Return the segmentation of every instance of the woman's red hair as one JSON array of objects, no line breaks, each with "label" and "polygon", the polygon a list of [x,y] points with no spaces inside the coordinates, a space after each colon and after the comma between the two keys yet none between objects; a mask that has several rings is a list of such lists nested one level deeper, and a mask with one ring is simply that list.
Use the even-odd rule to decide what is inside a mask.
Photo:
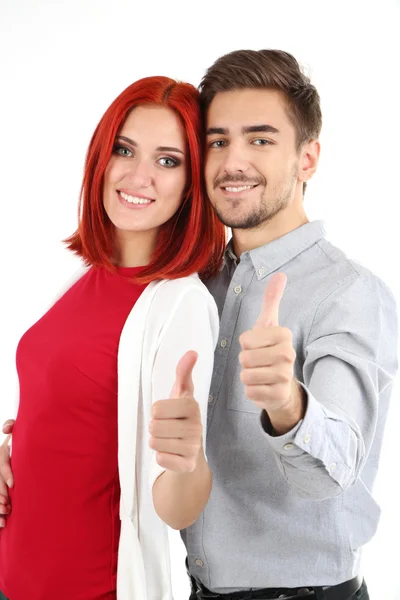
[{"label": "woman's red hair", "polygon": [[165,77],[159,76],[140,79],[128,87],[114,100],[101,119],[91,139],[86,158],[79,208],[79,222],[77,231],[66,240],[67,247],[78,255],[89,265],[104,266],[111,270],[115,269],[111,261],[114,251],[114,228],[103,207],[103,186],[104,174],[112,153],[116,137],[129,113],[137,105],[151,104],[169,108],[179,116],[186,134],[189,152],[189,162],[187,192],[181,205],[176,214],[160,228],[156,247],[151,261],[134,281],[146,283],[156,279],[174,279],[198,272],[204,279],[213,276],[220,268],[225,242],[225,228],[218,219],[205,193],[202,174],[203,164],[203,135],[198,91],[194,86]]}]

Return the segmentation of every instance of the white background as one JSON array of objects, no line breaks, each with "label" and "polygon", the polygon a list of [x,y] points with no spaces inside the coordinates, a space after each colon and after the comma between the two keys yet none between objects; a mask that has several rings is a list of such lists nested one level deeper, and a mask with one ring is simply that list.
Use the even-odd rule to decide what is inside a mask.
[{"label": "white background", "polygon": [[[0,421],[15,414],[14,386],[15,382],[14,354],[19,337],[41,314],[57,290],[79,263],[59,242],[75,229],[78,194],[85,152],[94,127],[111,101],[131,82],[143,76],[163,74],[197,84],[206,68],[219,56],[236,48],[279,48],[292,52],[307,68],[321,95],[324,118],[320,169],[307,190],[305,202],[309,217],[326,219],[330,240],[382,277],[400,300],[399,247],[399,94],[400,50],[395,38],[400,36],[400,3],[393,0],[316,2],[233,0],[193,2],[142,0],[0,0],[0,200],[1,204],[0,361],[1,368]],[[375,495],[384,510],[378,533],[365,550],[363,566],[373,600],[399,600],[398,544],[400,529],[398,490],[398,461],[399,383],[395,388]],[[175,600],[186,599],[188,588],[182,567],[184,551],[176,533],[172,536]]]}]

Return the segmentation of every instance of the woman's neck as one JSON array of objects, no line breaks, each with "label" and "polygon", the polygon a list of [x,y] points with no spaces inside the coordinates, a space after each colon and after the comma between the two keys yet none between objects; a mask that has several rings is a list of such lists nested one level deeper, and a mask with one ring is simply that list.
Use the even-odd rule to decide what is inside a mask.
[{"label": "woman's neck", "polygon": [[120,267],[131,267],[144,266],[150,263],[156,245],[158,229],[143,231],[136,232],[117,230],[116,235],[116,251],[114,259],[115,264]]}]

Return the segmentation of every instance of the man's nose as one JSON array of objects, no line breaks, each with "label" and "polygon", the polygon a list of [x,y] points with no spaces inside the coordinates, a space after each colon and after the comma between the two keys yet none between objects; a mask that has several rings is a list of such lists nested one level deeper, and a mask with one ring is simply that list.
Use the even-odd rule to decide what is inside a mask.
[{"label": "man's nose", "polygon": [[224,159],[223,168],[226,173],[233,174],[239,172],[244,173],[248,170],[249,166],[249,162],[247,157],[246,152],[242,145],[236,144],[230,144],[226,151]]}]

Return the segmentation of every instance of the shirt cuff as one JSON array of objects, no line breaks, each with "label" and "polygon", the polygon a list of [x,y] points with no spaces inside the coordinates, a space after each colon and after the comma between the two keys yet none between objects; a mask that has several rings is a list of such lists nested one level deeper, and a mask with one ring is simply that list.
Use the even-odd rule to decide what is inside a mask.
[{"label": "shirt cuff", "polygon": [[323,464],[332,478],[342,485],[349,478],[349,470],[347,466],[338,460],[337,454],[331,446],[327,429],[327,420],[342,421],[339,417],[326,409],[315,399],[305,385],[299,382],[306,395],[306,410],[304,418],[300,420],[292,430],[280,436],[273,436],[270,422],[267,414],[262,410],[261,422],[270,446],[280,456],[296,463],[296,459],[303,457],[307,454]]}]

